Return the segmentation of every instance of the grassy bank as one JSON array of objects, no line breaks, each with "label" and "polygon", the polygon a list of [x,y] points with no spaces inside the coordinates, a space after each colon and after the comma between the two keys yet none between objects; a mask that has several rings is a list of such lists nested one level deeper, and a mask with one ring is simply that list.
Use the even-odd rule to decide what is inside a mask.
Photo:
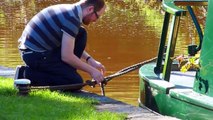
[{"label": "grassy bank", "polygon": [[17,92],[13,87],[13,80],[10,78],[4,78],[0,77],[0,119],[3,120],[58,120],[121,120],[125,119],[125,115],[123,114],[119,114],[108,112],[97,112],[94,107],[94,104],[98,104],[96,103],[99,102],[92,99],[84,98],[72,95],[73,94],[67,93],[51,92],[48,90],[44,90],[34,91],[29,94],[29,96],[19,96],[18,97]]}]

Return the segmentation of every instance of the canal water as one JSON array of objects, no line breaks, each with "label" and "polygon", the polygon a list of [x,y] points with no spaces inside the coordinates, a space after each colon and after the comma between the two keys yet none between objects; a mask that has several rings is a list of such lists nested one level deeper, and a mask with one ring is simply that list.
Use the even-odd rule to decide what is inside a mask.
[{"label": "canal water", "polygon": [[[161,32],[164,12],[161,8],[161,3],[156,0],[107,0],[107,11],[97,22],[87,26],[85,26],[88,32],[88,38],[87,51],[96,59],[103,63],[106,68],[106,76],[112,74],[121,69],[156,56],[157,54]],[[18,64],[23,64],[19,56],[18,48],[18,43],[17,41],[27,23],[37,12],[46,7],[55,4],[68,3],[72,3],[78,0],[9,0],[0,0],[0,65],[3,66],[15,68]],[[137,70],[120,77],[115,78],[106,85],[106,96],[128,103],[133,105],[137,105],[139,86],[138,70]],[[189,15],[187,15],[181,19],[181,27],[179,31],[175,55],[186,54],[187,56],[187,45],[192,44],[199,44],[198,36]],[[202,28],[205,23],[205,7],[194,7],[195,10]],[[100,94],[100,87],[96,86],[95,88],[86,87],[83,89]],[[83,72],[80,72],[86,81],[92,78]]]}]

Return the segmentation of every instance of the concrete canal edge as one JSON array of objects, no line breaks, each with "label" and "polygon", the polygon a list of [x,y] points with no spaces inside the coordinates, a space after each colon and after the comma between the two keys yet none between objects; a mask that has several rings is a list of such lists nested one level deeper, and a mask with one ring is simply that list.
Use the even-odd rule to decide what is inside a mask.
[{"label": "concrete canal edge", "polygon": [[[94,93],[91,93],[87,91],[82,91],[78,92],[75,92],[74,94],[79,96],[92,98],[98,100],[99,102],[99,104],[95,105],[96,108],[99,112],[106,111],[114,112],[119,113],[124,113],[128,115],[127,120],[177,120],[177,118],[170,117],[168,116],[164,116],[157,113],[148,109],[149,108],[144,108],[135,106],[128,104],[122,102],[108,97],[99,95]],[[0,76],[4,77],[8,77],[13,78],[15,73],[15,69],[11,68],[7,68],[7,67],[0,66]]]},{"label": "concrete canal edge", "polygon": [[176,118],[171,117],[167,116],[164,116],[157,113],[148,109],[148,108],[137,107],[114,99],[112,99],[108,97],[99,95],[85,91],[81,91],[79,92],[73,93],[80,96],[87,97],[95,99],[99,101],[99,104],[95,105],[96,108],[99,112],[106,111],[114,112],[119,113],[124,113],[128,115],[126,120],[179,120]]},{"label": "concrete canal edge", "polygon": [[15,69],[2,66],[0,66],[0,76],[5,77],[9,77],[13,78],[15,73]]}]

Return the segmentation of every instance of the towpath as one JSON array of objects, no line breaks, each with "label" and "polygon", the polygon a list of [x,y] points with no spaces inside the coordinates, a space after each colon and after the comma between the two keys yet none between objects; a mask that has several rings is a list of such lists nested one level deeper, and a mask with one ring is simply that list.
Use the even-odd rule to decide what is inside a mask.
[{"label": "towpath", "polygon": [[[101,112],[103,111],[107,111],[121,113],[125,113],[128,115],[127,120],[177,120],[179,119],[167,116],[164,116],[157,113],[148,109],[149,108],[143,107],[139,107],[128,104],[125,103],[105,96],[101,96],[94,93],[92,93],[85,91],[81,91],[79,92],[75,92],[76,95],[86,97],[93,98],[99,101],[99,104],[95,105],[96,109]],[[7,77],[14,77],[15,71],[15,69],[4,67],[0,66],[0,76]]]}]

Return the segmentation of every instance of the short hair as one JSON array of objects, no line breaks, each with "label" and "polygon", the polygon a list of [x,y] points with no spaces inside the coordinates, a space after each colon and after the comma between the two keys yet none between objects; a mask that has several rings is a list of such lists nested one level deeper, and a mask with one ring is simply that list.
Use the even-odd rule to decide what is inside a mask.
[{"label": "short hair", "polygon": [[94,7],[94,11],[100,11],[105,5],[105,1],[103,0],[85,0],[84,4],[85,2],[85,6],[88,6],[93,5]]}]

